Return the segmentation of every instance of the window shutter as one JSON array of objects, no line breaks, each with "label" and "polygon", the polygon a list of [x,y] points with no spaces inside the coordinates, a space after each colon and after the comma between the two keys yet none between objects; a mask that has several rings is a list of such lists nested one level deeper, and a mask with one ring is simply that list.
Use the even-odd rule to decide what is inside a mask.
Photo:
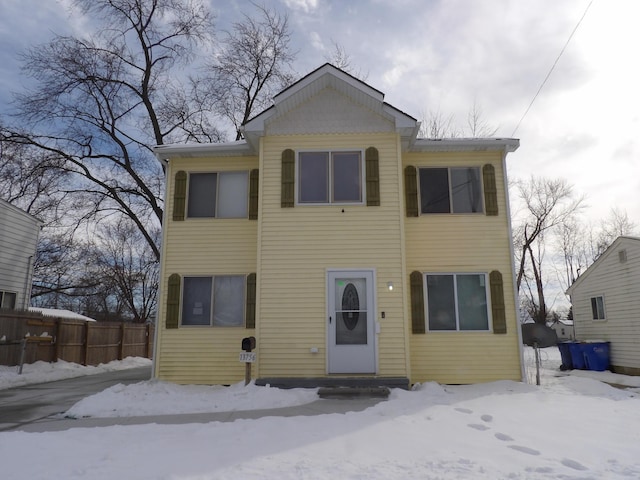
[{"label": "window shutter", "polygon": [[175,176],[174,189],[173,219],[175,221],[183,221],[185,217],[186,196],[187,182],[187,175],[185,171],[178,171]]},{"label": "window shutter", "polygon": [[171,329],[178,328],[180,300],[181,277],[177,274],[173,274],[169,277],[168,284],[167,298],[166,319],[166,328]]},{"label": "window shutter", "polygon": [[250,173],[249,196],[249,220],[257,220],[258,216],[258,207],[259,173],[259,169],[253,169]]},{"label": "window shutter", "polygon": [[256,273],[252,273],[247,276],[246,283],[246,298],[245,321],[245,325],[247,329],[251,329],[255,328],[256,300]]},{"label": "window shutter", "polygon": [[498,334],[503,334],[507,333],[506,318],[504,299],[503,282],[501,273],[498,271],[492,271],[490,274],[490,287],[493,324],[493,333]]},{"label": "window shutter", "polygon": [[282,152],[281,184],[281,207],[283,208],[294,207],[295,191],[295,153],[292,149],[287,149]]},{"label": "window shutter", "polygon": [[483,178],[485,202],[486,215],[491,216],[498,216],[498,205],[495,170],[492,164],[485,164],[482,170],[483,174]]},{"label": "window shutter", "polygon": [[417,174],[417,169],[412,166],[407,166],[404,171],[405,189],[406,217],[419,217],[418,204]]},{"label": "window shutter", "polygon": [[378,150],[374,147],[370,147],[365,150],[366,184],[367,206],[379,206],[380,204],[379,169],[379,155]]},{"label": "window shutter", "polygon": [[423,280],[423,276],[421,272],[415,271],[410,274],[411,311],[412,323],[412,333],[417,334],[425,334],[425,314]]}]

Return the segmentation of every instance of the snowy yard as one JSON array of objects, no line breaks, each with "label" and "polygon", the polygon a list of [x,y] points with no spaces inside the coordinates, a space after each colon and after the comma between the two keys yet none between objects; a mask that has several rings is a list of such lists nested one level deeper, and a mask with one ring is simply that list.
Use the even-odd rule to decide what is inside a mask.
[{"label": "snowy yard", "polygon": [[[0,464],[2,479],[164,479],[168,480],[243,479],[576,479],[640,479],[640,378],[615,375],[608,372],[559,372],[560,356],[556,347],[542,349],[542,385],[536,388],[532,349],[524,348],[530,385],[508,381],[466,386],[444,386],[429,382],[410,391],[394,390],[388,400],[361,412],[302,417],[271,417],[227,423],[118,426],[42,433],[0,432]],[[81,401],[66,413],[71,416],[121,416],[184,413],[278,407],[315,401],[315,392],[301,389],[286,391],[262,387],[235,385],[229,388],[182,386],[150,381],[128,386],[118,385]],[[17,385],[142,365],[148,360],[130,359],[99,367],[83,367],[63,363],[26,365],[20,379],[13,368],[0,367],[0,389]],[[624,390],[605,383],[628,386]]]}]

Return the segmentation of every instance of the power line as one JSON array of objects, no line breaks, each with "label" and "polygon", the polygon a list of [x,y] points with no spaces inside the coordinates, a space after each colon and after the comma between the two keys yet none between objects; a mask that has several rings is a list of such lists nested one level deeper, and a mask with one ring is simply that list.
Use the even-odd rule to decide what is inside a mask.
[{"label": "power line", "polygon": [[558,62],[565,51],[571,40],[574,35],[581,24],[586,15],[594,0],[591,0],[585,9],[583,14],[577,23],[550,69],[540,86],[514,130],[510,137],[514,137],[516,133],[522,122],[528,113],[555,68]]}]

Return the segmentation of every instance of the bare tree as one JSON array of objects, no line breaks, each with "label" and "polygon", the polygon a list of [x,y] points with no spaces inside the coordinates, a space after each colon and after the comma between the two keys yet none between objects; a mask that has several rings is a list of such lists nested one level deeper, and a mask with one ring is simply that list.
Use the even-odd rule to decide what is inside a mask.
[{"label": "bare tree", "polygon": [[424,138],[435,139],[467,137],[480,138],[486,138],[494,136],[499,129],[485,120],[482,109],[476,101],[467,114],[467,124],[466,128],[460,126],[456,124],[456,120],[454,115],[445,115],[440,109],[421,114],[423,119],[421,123],[420,136]]},{"label": "bare tree", "polygon": [[254,17],[245,14],[243,21],[234,23],[231,31],[225,32],[220,51],[215,55],[214,60],[208,67],[211,77],[208,83],[199,87],[206,87],[206,98],[213,103],[218,103],[220,113],[232,123],[236,133],[236,141],[242,138],[241,127],[253,114],[268,107],[274,94],[279,90],[291,84],[295,78],[290,67],[295,57],[290,45],[291,33],[287,16],[253,3],[258,15]]},{"label": "bare tree", "polygon": [[637,230],[637,226],[633,221],[629,219],[627,212],[615,207],[609,211],[609,216],[602,220],[600,224],[600,231],[597,237],[594,249],[594,261],[610,246],[617,237],[627,235],[632,235]]},{"label": "bare tree", "polygon": [[343,46],[335,41],[331,40],[333,48],[330,55],[325,55],[325,60],[334,66],[348,73],[361,81],[365,81],[368,77],[369,73],[363,73],[361,69],[355,66],[352,58]]},{"label": "bare tree", "polygon": [[455,126],[455,119],[453,115],[446,115],[439,110],[421,115],[424,119],[421,123],[419,135],[424,138],[433,139],[451,138],[462,137],[462,130]]},{"label": "bare tree", "polygon": [[514,240],[516,248],[516,261],[519,263],[516,284],[519,292],[528,266],[535,286],[535,292],[538,308],[537,316],[534,320],[540,323],[545,323],[547,316],[547,307],[545,299],[545,287],[541,269],[542,263],[541,248],[536,255],[534,249],[536,242],[543,245],[545,235],[551,230],[572,217],[581,207],[584,198],[575,198],[572,187],[564,179],[549,179],[537,177],[531,177],[528,182],[516,182],[519,197],[523,204],[523,211],[520,217],[520,222],[514,231]]},{"label": "bare tree", "polygon": [[24,55],[24,73],[35,81],[35,89],[17,96],[23,128],[5,128],[1,133],[2,141],[36,148],[51,161],[47,167],[69,177],[65,193],[83,197],[84,210],[78,215],[82,218],[98,220],[115,213],[131,218],[158,259],[159,249],[151,231],[161,222],[163,209],[161,194],[163,182],[162,171],[150,149],[154,145],[189,137],[193,133],[192,123],[201,120],[200,106],[186,100],[190,97],[180,82],[180,67],[192,60],[194,43],[208,41],[211,28],[211,17],[201,0],[76,0],[74,4],[98,26],[88,37],[56,36],[47,44],[31,48]]}]

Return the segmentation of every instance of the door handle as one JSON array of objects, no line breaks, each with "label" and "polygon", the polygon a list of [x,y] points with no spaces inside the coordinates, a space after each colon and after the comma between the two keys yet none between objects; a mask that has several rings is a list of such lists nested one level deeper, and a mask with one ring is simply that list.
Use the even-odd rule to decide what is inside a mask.
[{"label": "door handle", "polygon": [[333,317],[329,316],[329,322],[331,325],[332,318]]}]

